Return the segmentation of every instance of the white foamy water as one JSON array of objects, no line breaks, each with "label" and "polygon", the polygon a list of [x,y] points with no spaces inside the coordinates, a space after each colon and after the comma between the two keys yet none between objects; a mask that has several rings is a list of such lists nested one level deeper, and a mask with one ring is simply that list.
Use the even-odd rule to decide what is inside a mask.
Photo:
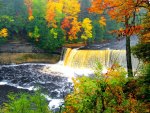
[{"label": "white foamy water", "polygon": [[0,84],[1,85],[6,85],[15,87],[19,89],[26,89],[30,91],[34,91],[39,90],[33,86],[27,87],[23,87],[16,84],[10,83],[8,81],[4,80],[5,81],[1,81]]},{"label": "white foamy water", "polygon": [[64,103],[64,100],[62,99],[52,99],[49,104],[50,105],[48,105],[51,110],[58,108]]},{"label": "white foamy water", "polygon": [[64,99],[53,99],[48,96],[49,95],[42,94],[49,102],[48,106],[50,110],[55,110],[55,109],[60,107],[64,102]]}]

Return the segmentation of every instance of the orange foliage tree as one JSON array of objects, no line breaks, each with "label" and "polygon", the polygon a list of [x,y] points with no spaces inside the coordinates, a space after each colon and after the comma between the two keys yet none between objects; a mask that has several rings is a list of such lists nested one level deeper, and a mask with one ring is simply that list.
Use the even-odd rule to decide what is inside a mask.
[{"label": "orange foliage tree", "polygon": [[123,22],[124,24],[125,30],[124,28],[123,32],[126,37],[126,54],[127,60],[128,76],[132,77],[133,75],[132,69],[131,56],[130,40],[130,36],[140,31],[141,27],[136,27],[135,23],[136,13],[137,13],[139,12],[139,8],[145,4],[146,4],[148,0],[93,0],[91,8],[88,9],[90,10],[88,11],[97,13],[102,14],[106,12],[107,12],[111,19],[116,20],[118,22]]},{"label": "orange foliage tree", "polygon": [[132,48],[132,52],[134,56],[135,54],[137,58],[141,60],[145,63],[150,63],[150,1],[149,4],[148,2],[146,6],[145,4],[145,8],[146,14],[145,13],[144,17],[142,21],[142,25],[143,29],[140,33],[140,39],[138,44]]},{"label": "orange foliage tree", "polygon": [[69,34],[69,38],[70,40],[77,39],[77,34],[80,30],[81,26],[81,24],[82,23],[78,22],[77,18],[73,18],[72,23],[71,21],[71,26],[72,26],[68,34]]},{"label": "orange foliage tree", "polygon": [[62,22],[61,28],[63,29],[66,35],[66,40],[70,39],[69,40],[77,39],[77,34],[80,30],[81,26],[81,23],[77,21],[77,18],[73,17],[75,18],[71,17],[68,17],[64,18],[64,20]]},{"label": "orange foliage tree", "polygon": [[[59,26],[61,22],[61,28],[62,28],[66,35],[66,40],[71,39],[69,40],[77,39],[77,34],[80,30],[80,22],[78,22],[78,14],[80,11],[80,2],[79,4],[78,0],[49,0],[47,5],[46,18],[47,21],[49,26],[54,28],[58,27],[58,24]],[[61,21],[62,19],[63,18],[64,18],[62,22]]]},{"label": "orange foliage tree", "polygon": [[63,16],[62,14],[63,12],[62,13],[63,5],[63,4],[61,0],[56,1],[54,0],[49,0],[47,4],[46,17],[46,21],[47,21],[49,26],[52,27],[56,28],[57,26],[57,21],[60,21]]},{"label": "orange foliage tree", "polygon": [[81,24],[82,23],[78,22],[78,15],[80,11],[80,4],[78,0],[62,0],[63,4],[63,12],[65,15],[66,16],[62,22],[61,28],[63,29],[66,35],[66,40],[71,39],[69,40],[77,39],[77,34],[80,30],[81,26]]},{"label": "orange foliage tree", "polygon": [[141,33],[141,38],[140,36],[141,40],[140,38],[141,43],[148,43],[146,44],[150,43],[150,2],[149,4],[146,9],[147,9],[147,14],[146,14],[144,19],[143,20],[143,25],[142,23],[143,29]]},{"label": "orange foliage tree", "polygon": [[53,1],[49,1],[47,5],[46,17],[46,21],[47,21],[49,26],[52,26],[50,25],[55,26],[56,24],[55,15],[56,17],[55,10],[55,3]]}]

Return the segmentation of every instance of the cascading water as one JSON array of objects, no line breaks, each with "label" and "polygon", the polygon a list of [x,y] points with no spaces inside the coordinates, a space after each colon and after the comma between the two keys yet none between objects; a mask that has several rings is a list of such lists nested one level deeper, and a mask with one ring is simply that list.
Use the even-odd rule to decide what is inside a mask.
[{"label": "cascading water", "polygon": [[[107,67],[111,66],[114,62],[118,62],[121,66],[126,67],[126,51],[124,50],[87,50],[73,49],[67,48],[69,49],[64,49],[64,54],[62,55],[63,63],[51,64],[34,64],[28,63],[30,64],[12,65],[0,65],[0,86],[4,86],[6,85],[15,87],[19,89],[26,89],[33,90],[39,87],[42,89],[42,92],[46,92],[50,98],[49,100],[50,102],[50,108],[54,110],[59,106],[58,104],[63,102],[63,100],[64,96],[68,94],[72,89],[72,84],[70,80],[73,77],[77,75],[84,75],[93,73],[94,72],[89,69],[93,69],[95,66],[96,62],[100,62],[101,63],[105,66]],[[137,59],[133,58],[132,57],[132,61],[134,69],[137,67],[138,61]],[[0,103],[5,101],[3,101],[0,97]]]},{"label": "cascading water", "polygon": [[[126,51],[124,50],[108,50],[110,49],[104,50],[84,50],[72,49],[68,48],[65,55],[64,60],[64,65],[67,66],[74,68],[81,69],[87,68],[88,69],[93,69],[95,66],[96,62],[99,62],[106,67],[108,67],[112,66],[112,64],[116,63],[121,64],[119,65],[125,68],[126,68]],[[139,62],[138,59],[137,59],[132,56],[132,63],[134,71],[136,69]]]}]

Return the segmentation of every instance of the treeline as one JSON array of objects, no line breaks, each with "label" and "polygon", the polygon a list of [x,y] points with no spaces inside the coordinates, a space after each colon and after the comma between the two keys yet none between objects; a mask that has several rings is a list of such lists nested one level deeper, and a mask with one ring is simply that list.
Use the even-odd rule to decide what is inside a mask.
[{"label": "treeline", "polygon": [[[1,29],[0,38],[1,42],[6,39],[5,37],[13,38],[18,36],[27,38],[27,39],[35,44],[39,47],[49,52],[53,51],[57,48],[62,46],[63,44],[68,43],[78,43],[87,42],[91,43],[94,42],[98,42],[98,43],[102,41],[114,39],[116,37],[108,32],[109,31],[121,28],[121,25],[110,19],[108,15],[104,15],[94,14],[88,12],[88,8],[92,5],[91,4],[90,0],[79,0],[81,1],[75,0],[69,0],[71,1],[63,0],[56,0],[58,1],[50,0],[1,0],[0,3],[0,31]],[[107,22],[106,20],[105,18],[107,18]]]}]

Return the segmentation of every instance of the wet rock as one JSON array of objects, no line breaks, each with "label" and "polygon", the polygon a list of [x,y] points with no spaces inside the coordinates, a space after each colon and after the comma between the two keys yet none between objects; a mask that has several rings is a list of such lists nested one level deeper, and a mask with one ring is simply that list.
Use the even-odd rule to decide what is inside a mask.
[{"label": "wet rock", "polygon": [[18,83],[18,80],[15,79],[11,81],[11,83],[16,84]]},{"label": "wet rock", "polygon": [[34,80],[31,78],[23,77],[19,79],[21,80],[20,81],[23,83],[29,83]]},{"label": "wet rock", "polygon": [[60,94],[56,91],[52,92],[51,93],[51,97],[58,97],[59,95],[57,94]]}]

